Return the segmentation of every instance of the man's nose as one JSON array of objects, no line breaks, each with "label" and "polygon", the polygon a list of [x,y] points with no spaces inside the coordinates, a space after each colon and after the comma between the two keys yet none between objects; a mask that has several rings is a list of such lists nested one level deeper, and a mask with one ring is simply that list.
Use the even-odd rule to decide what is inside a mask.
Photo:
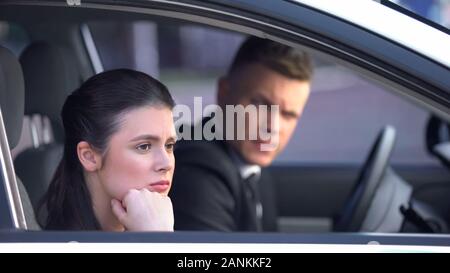
[{"label": "man's nose", "polygon": [[260,112],[259,115],[260,130],[265,130],[265,133],[271,134],[277,134],[279,131],[279,124],[280,114],[278,110],[276,109],[271,109],[271,106],[268,106],[267,111]]}]

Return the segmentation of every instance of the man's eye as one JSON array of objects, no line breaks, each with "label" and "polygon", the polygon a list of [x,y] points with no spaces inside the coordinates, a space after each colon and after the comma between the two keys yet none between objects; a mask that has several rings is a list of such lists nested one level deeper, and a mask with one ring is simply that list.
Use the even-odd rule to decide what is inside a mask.
[{"label": "man's eye", "polygon": [[146,151],[150,150],[151,146],[150,144],[141,144],[140,146],[139,144],[136,148],[137,150],[142,151]]},{"label": "man's eye", "polygon": [[259,99],[251,99],[251,103],[254,105],[262,105],[263,103],[263,101]]},{"label": "man's eye", "polygon": [[286,112],[282,112],[282,116],[286,119],[291,120],[296,120],[298,117],[299,116],[294,113]]}]

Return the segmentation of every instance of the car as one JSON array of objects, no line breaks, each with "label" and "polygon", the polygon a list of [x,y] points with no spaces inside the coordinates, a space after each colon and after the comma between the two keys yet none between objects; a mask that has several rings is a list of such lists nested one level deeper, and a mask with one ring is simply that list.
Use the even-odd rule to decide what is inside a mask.
[{"label": "car", "polygon": [[[403,246],[423,246],[413,250],[426,251],[428,247],[442,247],[433,250],[449,251],[450,197],[449,146],[450,96],[450,35],[443,27],[436,28],[425,20],[412,17],[400,7],[389,1],[349,0],[344,3],[324,0],[268,1],[237,0],[125,1],[40,1],[0,1],[0,46],[8,49],[7,62],[1,63],[2,76],[15,78],[14,85],[1,86],[0,171],[0,242],[77,242],[205,244],[212,243],[269,244],[293,244],[303,251],[302,246],[332,246],[361,245],[355,251],[366,251],[374,244],[394,246],[401,250]],[[303,49],[313,56],[315,71],[311,98],[294,136],[287,149],[269,169],[277,179],[276,190],[280,233],[226,233],[177,231],[173,233],[121,233],[78,231],[42,231],[34,220],[34,212],[52,176],[62,152],[59,112],[65,97],[83,81],[100,71],[121,67],[138,69],[158,77],[168,86],[178,103],[194,106],[194,97],[201,97],[204,104],[214,103],[215,79],[223,73],[235,50],[246,35],[258,36]],[[21,68],[9,65],[13,58],[20,60]],[[24,99],[18,95],[21,88],[26,90]],[[25,125],[20,133],[22,118]],[[25,117],[21,107],[25,103]]]}]

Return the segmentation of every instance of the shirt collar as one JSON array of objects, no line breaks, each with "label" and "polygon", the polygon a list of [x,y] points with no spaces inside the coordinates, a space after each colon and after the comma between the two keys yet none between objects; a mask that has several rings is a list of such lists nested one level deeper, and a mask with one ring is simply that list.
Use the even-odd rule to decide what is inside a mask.
[{"label": "shirt collar", "polygon": [[255,174],[255,175],[260,176],[261,174],[261,168],[259,165],[247,163],[233,148],[229,147],[232,159],[234,161],[238,168],[242,179],[246,179]]}]

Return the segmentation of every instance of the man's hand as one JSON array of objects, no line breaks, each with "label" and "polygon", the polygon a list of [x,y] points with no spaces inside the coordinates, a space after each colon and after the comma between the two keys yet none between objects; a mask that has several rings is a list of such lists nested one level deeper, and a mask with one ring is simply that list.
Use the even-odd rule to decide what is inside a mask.
[{"label": "man's hand", "polygon": [[115,199],[110,200],[113,212],[118,219],[125,227],[129,231],[173,231],[174,220],[172,204],[170,198],[155,192],[151,192],[146,189],[139,190],[131,189],[124,198],[122,202]]}]

